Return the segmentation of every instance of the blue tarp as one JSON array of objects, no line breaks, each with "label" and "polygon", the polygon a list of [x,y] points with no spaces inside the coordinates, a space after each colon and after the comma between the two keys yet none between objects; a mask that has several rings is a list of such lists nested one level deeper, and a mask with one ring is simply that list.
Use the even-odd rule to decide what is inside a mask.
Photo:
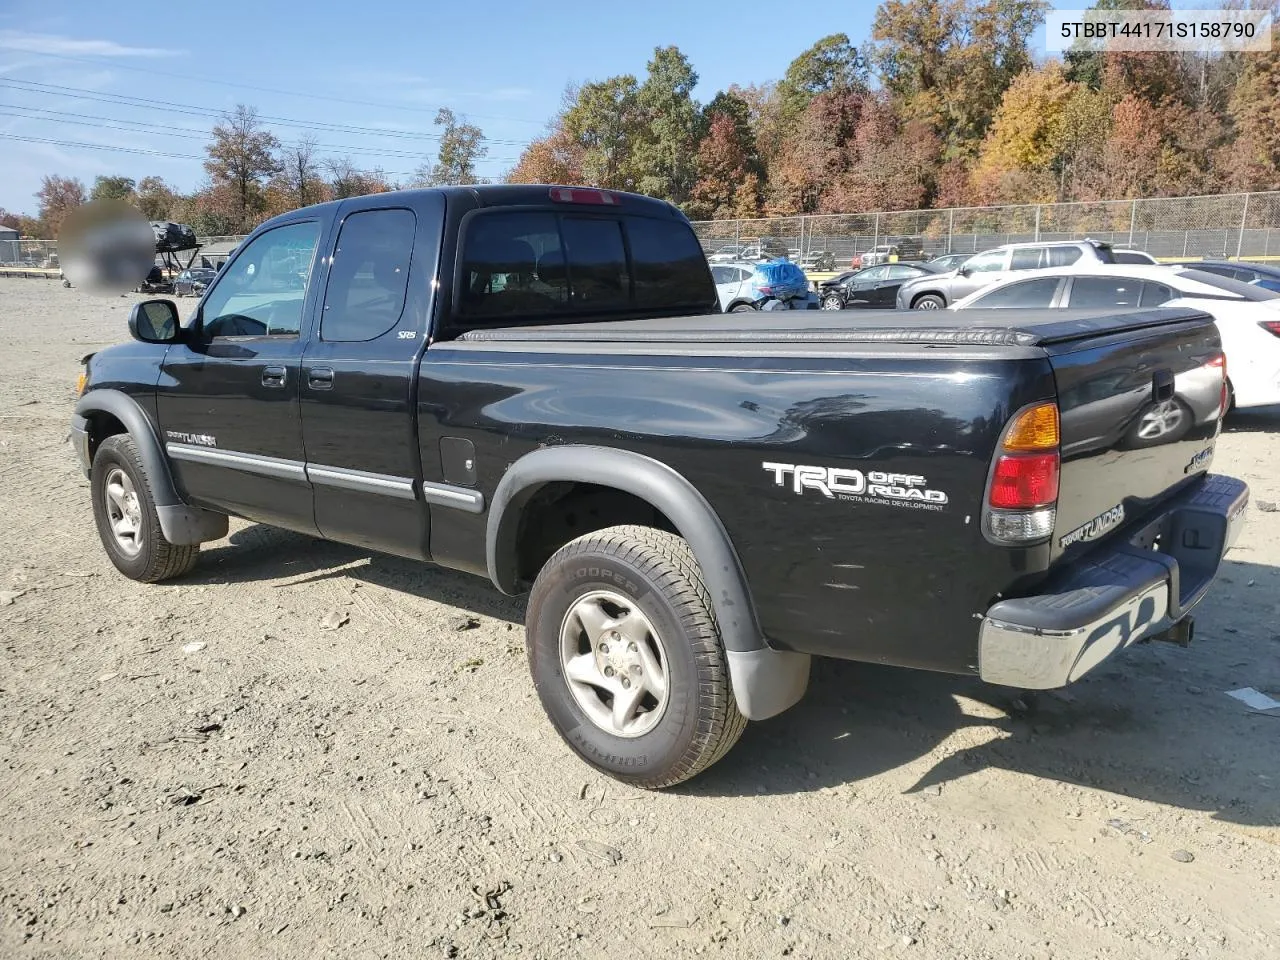
[{"label": "blue tarp", "polygon": [[752,281],[753,291],[758,299],[764,296],[772,296],[781,300],[807,296],[809,291],[807,276],[799,266],[785,259],[756,264]]}]

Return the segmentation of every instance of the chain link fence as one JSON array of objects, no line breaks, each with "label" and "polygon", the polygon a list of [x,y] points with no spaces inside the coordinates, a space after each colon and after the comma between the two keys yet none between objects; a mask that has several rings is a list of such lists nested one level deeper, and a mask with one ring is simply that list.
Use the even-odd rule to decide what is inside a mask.
[{"label": "chain link fence", "polygon": [[37,240],[0,239],[0,266],[21,269],[58,269],[57,245],[55,241]]},{"label": "chain link fence", "polygon": [[974,253],[1009,243],[1094,238],[1120,247],[1144,250],[1157,258],[1280,258],[1280,191],[1192,197],[1017,205],[694,222],[694,228],[707,254],[740,255],[764,247],[767,253],[785,246],[793,259],[815,259],[830,253],[839,269],[857,253],[903,239],[919,241],[927,258],[950,253]]}]

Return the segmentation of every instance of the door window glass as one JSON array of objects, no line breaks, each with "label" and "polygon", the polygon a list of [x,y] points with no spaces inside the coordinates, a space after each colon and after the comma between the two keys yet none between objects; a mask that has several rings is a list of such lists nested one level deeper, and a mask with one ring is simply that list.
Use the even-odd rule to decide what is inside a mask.
[{"label": "door window glass", "polygon": [[1060,267],[1072,265],[1082,257],[1082,252],[1078,247],[1069,246],[1047,248],[1047,267]]},{"label": "door window glass", "polygon": [[289,224],[269,230],[252,240],[220,274],[217,283],[208,294],[201,311],[202,334],[208,338],[251,336],[298,337],[306,291],[321,227],[315,220]]},{"label": "door window glass", "polygon": [[1060,280],[1054,277],[1045,277],[1003,285],[972,302],[970,308],[1047,308],[1051,305]]},{"label": "door window glass", "polygon": [[321,322],[321,338],[326,341],[369,341],[384,335],[398,325],[404,306],[416,224],[414,213],[404,209],[385,209],[353,213],[345,218],[340,231],[327,283]]},{"label": "door window glass", "polygon": [[1074,277],[1069,300],[1069,307],[1085,309],[1122,308],[1133,308],[1138,306],[1142,285],[1141,281],[1124,278],[1102,277]]},{"label": "door window glass", "polygon": [[965,268],[971,273],[982,272],[992,272],[1002,270],[1005,264],[1006,251],[989,251],[970,258],[965,264]]},{"label": "door window glass", "polygon": [[1035,269],[1043,266],[1045,249],[1041,247],[1032,247],[1028,248],[1017,248],[1012,251],[1011,270],[1020,270]]}]

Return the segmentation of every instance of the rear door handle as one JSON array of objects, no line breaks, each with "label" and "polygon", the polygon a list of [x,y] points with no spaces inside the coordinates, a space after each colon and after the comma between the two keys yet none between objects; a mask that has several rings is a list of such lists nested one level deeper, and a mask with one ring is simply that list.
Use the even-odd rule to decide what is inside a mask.
[{"label": "rear door handle", "polygon": [[331,368],[323,367],[311,368],[308,373],[308,384],[311,388],[319,390],[327,390],[332,388],[334,381],[334,372]]},{"label": "rear door handle", "polygon": [[286,385],[287,373],[286,367],[281,366],[268,366],[263,369],[261,376],[261,382],[263,386],[274,388],[282,388]]}]

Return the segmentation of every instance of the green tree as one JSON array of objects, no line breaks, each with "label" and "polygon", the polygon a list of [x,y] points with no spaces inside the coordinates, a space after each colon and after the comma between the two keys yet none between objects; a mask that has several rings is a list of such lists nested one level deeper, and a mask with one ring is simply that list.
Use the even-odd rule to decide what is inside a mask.
[{"label": "green tree", "polygon": [[818,94],[830,91],[861,90],[866,88],[869,75],[868,66],[863,56],[843,32],[824,37],[793,60],[778,85],[778,92],[784,112],[793,118],[799,115]]},{"label": "green tree", "polygon": [[635,143],[641,134],[642,120],[638,102],[639,85],[634,75],[623,75],[584,84],[570,95],[571,102],[564,115],[564,131],[581,149],[581,171],[585,185],[624,190],[635,189],[639,179],[634,160]]},{"label": "green tree", "polygon": [[443,128],[435,164],[421,166],[415,174],[415,182],[421,186],[462,185],[482,183],[475,170],[476,162],[487,154],[487,148],[483,143],[484,137],[480,128],[458,117],[449,108],[440,108],[435,119],[435,124]]},{"label": "green tree", "polygon": [[696,155],[702,132],[700,111],[691,94],[698,78],[687,57],[674,46],[656,48],[648,66],[648,75],[636,94],[637,123],[631,159],[639,175],[637,187],[641,192],[680,204],[687,200],[697,175]]},{"label": "green tree", "polygon": [[70,211],[86,202],[86,192],[84,184],[79,179],[63,177],[58,175],[47,175],[43,177],[41,186],[35,195],[39,205],[38,215],[41,231],[45,235],[39,239],[56,239],[63,220]]},{"label": "green tree", "polygon": [[90,199],[95,201],[108,200],[118,200],[133,201],[136,197],[136,184],[134,179],[122,176],[106,176],[98,175],[90,193]]},{"label": "green tree", "polygon": [[877,10],[869,53],[885,88],[893,95],[898,113],[904,122],[917,121],[929,124],[941,138],[946,158],[975,154],[1010,82],[1032,63],[1029,40],[1045,16],[1045,0],[889,0]]},{"label": "green tree", "polygon": [[277,138],[260,124],[253,108],[240,104],[212,129],[212,141],[206,148],[208,158],[203,165],[215,186],[229,186],[233,191],[236,203],[237,230],[248,230],[263,208],[262,184],[281,169],[275,155],[281,146]]}]

